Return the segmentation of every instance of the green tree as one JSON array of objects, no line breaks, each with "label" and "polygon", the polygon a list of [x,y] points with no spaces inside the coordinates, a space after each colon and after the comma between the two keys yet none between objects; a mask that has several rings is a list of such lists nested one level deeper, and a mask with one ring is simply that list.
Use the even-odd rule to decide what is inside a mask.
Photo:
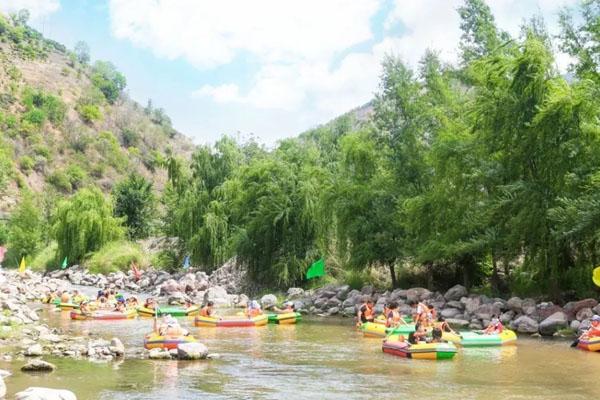
[{"label": "green tree", "polygon": [[23,190],[20,202],[18,206],[11,215],[7,226],[8,230],[8,246],[9,252],[7,256],[8,263],[17,264],[22,257],[33,257],[41,244],[42,240],[43,222],[40,205],[31,193]]},{"label": "green tree", "polygon": [[84,41],[79,41],[75,44],[74,51],[78,61],[82,64],[87,65],[89,62],[91,58],[90,57],[90,49],[88,44]]},{"label": "green tree", "polygon": [[114,212],[116,217],[122,217],[125,219],[124,223],[127,228],[129,238],[133,240],[146,238],[150,232],[151,223],[155,210],[155,199],[152,188],[152,183],[137,173],[132,173],[127,178],[116,185],[113,191],[113,196],[115,200],[115,207]]},{"label": "green tree", "polygon": [[106,243],[122,238],[125,230],[122,226],[122,219],[114,217],[113,206],[110,200],[105,198],[101,191],[96,188],[85,188],[78,191],[70,200],[64,200],[58,204],[54,220],[53,233],[58,245],[59,260],[67,256],[71,263],[80,262],[90,253],[99,249]]},{"label": "green tree", "polygon": [[91,78],[92,82],[104,95],[107,101],[112,104],[116,101],[126,86],[126,80],[123,74],[118,71],[112,63],[103,61],[96,61],[93,66]]}]

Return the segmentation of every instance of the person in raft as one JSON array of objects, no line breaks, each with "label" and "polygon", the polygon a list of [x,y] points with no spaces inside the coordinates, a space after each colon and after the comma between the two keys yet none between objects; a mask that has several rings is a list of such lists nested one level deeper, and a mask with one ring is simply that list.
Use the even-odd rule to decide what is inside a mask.
[{"label": "person in raft", "polygon": [[582,339],[588,339],[594,337],[600,337],[600,316],[596,315],[594,315],[591,320],[591,324],[590,328],[583,333],[580,337]]},{"label": "person in raft", "polygon": [[443,332],[447,332],[455,334],[459,334],[451,328],[449,324],[445,321],[444,317],[440,316],[439,316],[437,321],[436,328],[438,328]]},{"label": "person in raft", "polygon": [[420,323],[416,323],[415,326],[415,331],[410,333],[408,339],[409,343],[413,344],[417,344],[420,342],[426,342],[427,333],[424,328]]},{"label": "person in raft", "polygon": [[158,334],[161,336],[185,336],[189,335],[189,332],[181,327],[175,318],[168,314],[164,316],[158,329]]},{"label": "person in raft", "polygon": [[145,300],[144,305],[143,307],[146,308],[150,309],[154,309],[156,308],[156,304],[155,300],[151,297],[150,297]]},{"label": "person in raft", "polygon": [[489,335],[498,334],[502,333],[503,329],[503,325],[497,316],[493,316],[493,317],[491,321],[487,327],[483,330],[483,334]]},{"label": "person in raft", "polygon": [[434,327],[432,331],[432,338],[430,342],[431,343],[443,343],[442,336],[443,333],[441,329],[437,327]]},{"label": "person in raft", "polygon": [[273,310],[277,313],[291,313],[296,311],[294,303],[292,301],[288,301],[284,303],[283,304],[283,308],[281,309],[275,306],[274,305]]},{"label": "person in raft", "polygon": [[71,299],[71,296],[68,291],[67,292],[66,290],[62,292],[60,299],[61,299],[61,303],[70,303]]},{"label": "person in raft", "polygon": [[249,318],[252,318],[262,314],[262,310],[258,302],[259,301],[253,300],[248,304],[248,307],[246,313]]},{"label": "person in raft", "polygon": [[396,302],[391,302],[388,306],[388,313],[386,316],[386,327],[390,328],[391,327],[397,327],[400,323],[402,319],[400,314],[398,310],[398,306]]},{"label": "person in raft", "polygon": [[122,313],[126,311],[126,305],[125,300],[123,297],[119,297],[115,305],[115,311],[119,312],[123,312]]},{"label": "person in raft", "polygon": [[373,301],[370,297],[366,296],[363,299],[363,304],[359,308],[357,314],[357,325],[359,326],[364,323],[369,322],[374,322],[374,305]]},{"label": "person in raft", "polygon": [[212,301],[208,301],[205,306],[201,308],[199,314],[203,317],[213,317],[213,308],[214,304]]}]

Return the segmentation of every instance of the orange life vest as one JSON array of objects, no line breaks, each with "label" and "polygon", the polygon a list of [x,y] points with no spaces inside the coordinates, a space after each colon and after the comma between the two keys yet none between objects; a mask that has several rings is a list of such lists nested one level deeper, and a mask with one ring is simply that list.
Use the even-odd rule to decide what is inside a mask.
[{"label": "orange life vest", "polygon": [[200,316],[206,317],[210,317],[212,315],[210,315],[211,313],[208,306],[204,306],[200,311]]}]

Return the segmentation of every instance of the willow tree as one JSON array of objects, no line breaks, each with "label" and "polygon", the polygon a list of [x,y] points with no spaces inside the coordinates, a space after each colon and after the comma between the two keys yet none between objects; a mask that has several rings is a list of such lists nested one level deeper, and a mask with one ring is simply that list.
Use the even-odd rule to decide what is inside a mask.
[{"label": "willow tree", "polygon": [[53,233],[58,245],[58,254],[60,259],[67,257],[70,263],[81,262],[89,253],[99,250],[104,244],[124,237],[125,230],[122,225],[122,219],[114,217],[113,206],[110,199],[106,198],[99,189],[94,187],[81,189],[71,199],[62,201],[57,208],[53,228]]},{"label": "willow tree", "polygon": [[115,202],[114,212],[117,217],[125,218],[124,224],[126,225],[129,238],[133,240],[146,238],[149,234],[151,222],[154,216],[155,206],[155,199],[152,190],[152,183],[137,173],[132,173],[127,178],[116,185],[113,191]]}]

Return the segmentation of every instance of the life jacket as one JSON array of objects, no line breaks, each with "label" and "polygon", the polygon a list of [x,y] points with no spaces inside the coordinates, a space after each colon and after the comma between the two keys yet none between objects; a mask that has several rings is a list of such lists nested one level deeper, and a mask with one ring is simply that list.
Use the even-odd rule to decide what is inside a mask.
[{"label": "life jacket", "polygon": [[253,308],[248,310],[248,316],[252,318],[253,317],[255,317],[261,314],[262,313],[260,309]]},{"label": "life jacket", "polygon": [[63,293],[61,296],[61,302],[64,303],[69,303],[71,297],[70,296],[68,293]]},{"label": "life jacket", "polygon": [[212,315],[210,315],[211,313],[208,306],[204,306],[200,311],[200,316],[206,317],[210,317]]},{"label": "life jacket", "polygon": [[[396,310],[393,310],[389,312],[388,317],[386,321],[386,327],[395,326],[400,322],[401,317],[400,313]],[[391,324],[390,322],[390,317],[392,320]],[[391,317],[390,315],[391,313]]]},{"label": "life jacket", "polygon": [[596,337],[600,336],[600,325],[596,327],[592,326],[591,326],[588,331],[587,334],[588,337]]}]

